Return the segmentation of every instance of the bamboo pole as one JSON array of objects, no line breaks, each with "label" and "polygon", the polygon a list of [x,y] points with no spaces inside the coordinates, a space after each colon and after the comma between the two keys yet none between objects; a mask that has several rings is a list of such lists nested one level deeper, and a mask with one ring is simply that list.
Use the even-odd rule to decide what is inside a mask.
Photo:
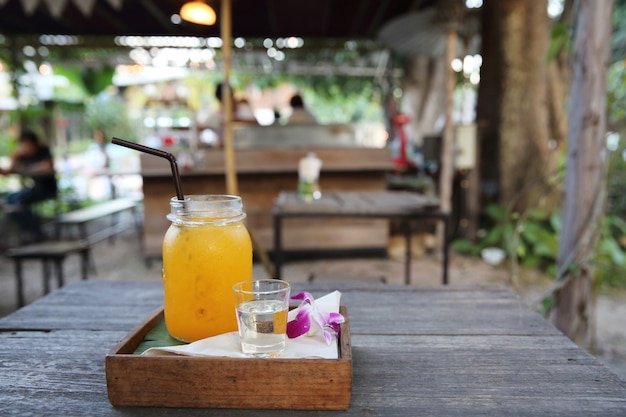
[{"label": "bamboo pole", "polygon": [[223,82],[222,95],[223,117],[223,141],[225,165],[226,187],[227,193],[233,195],[238,195],[238,189],[234,150],[232,125],[233,119],[233,103],[230,83],[231,61],[232,27],[232,19],[231,0],[222,0],[220,14],[223,60]]},{"label": "bamboo pole", "polygon": [[[445,212],[451,212],[452,208],[452,196],[454,165],[454,142],[453,99],[455,80],[454,72],[450,64],[454,58],[457,48],[457,33],[453,30],[448,30],[446,37],[446,46],[444,59],[445,65],[445,123],[442,137],[440,177],[439,182],[440,209]],[[439,224],[437,231],[439,247],[442,249],[445,238],[443,225]]]},{"label": "bamboo pole", "polygon": [[[227,193],[233,195],[239,195],[238,186],[233,134],[233,120],[234,106],[230,82],[231,62],[232,28],[232,4],[231,0],[222,0],[220,14],[223,61],[223,86],[222,95],[223,117],[223,139],[226,186]],[[261,246],[252,230],[248,229],[251,238],[253,249],[260,258],[269,277],[274,277],[274,268],[264,248]]]}]

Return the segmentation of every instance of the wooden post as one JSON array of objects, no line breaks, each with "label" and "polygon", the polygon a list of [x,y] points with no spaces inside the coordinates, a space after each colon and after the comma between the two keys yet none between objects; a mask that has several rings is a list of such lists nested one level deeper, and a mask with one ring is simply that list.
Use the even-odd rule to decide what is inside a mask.
[{"label": "wooden post", "polygon": [[599,0],[593,3],[581,2],[575,17],[570,102],[568,114],[569,130],[567,141],[567,155],[561,223],[568,226],[562,228],[559,235],[559,247],[557,263],[557,283],[552,292],[554,304],[548,315],[553,324],[578,345],[588,350],[594,348],[594,312],[592,283],[594,267],[594,257],[606,201],[606,182],[607,170],[606,147],[606,82],[611,53],[611,29],[613,0]]},{"label": "wooden post", "polygon": [[[456,54],[457,46],[457,33],[453,30],[449,30],[446,35],[446,46],[444,59],[445,77],[445,105],[444,109],[445,121],[442,138],[441,155],[441,161],[439,185],[440,209],[445,212],[451,212],[452,208],[452,196],[454,165],[454,145],[453,98],[455,82],[455,75],[450,63]],[[445,228],[438,224],[437,232],[439,249],[443,247],[445,236]]]},{"label": "wooden post", "polygon": [[226,182],[226,190],[228,194],[234,195],[238,195],[238,189],[233,140],[232,122],[233,120],[233,105],[230,82],[231,58],[232,30],[232,19],[231,0],[222,0],[221,7],[221,17],[220,15],[223,59],[223,86],[222,95],[223,117],[223,135],[224,159]]},{"label": "wooden post", "polygon": [[[231,60],[232,28],[232,5],[231,0],[222,0],[220,14],[223,60],[223,79],[222,102],[224,116],[223,123],[223,135],[224,161],[227,193],[231,195],[238,195],[238,189],[237,174],[232,126],[234,105],[232,95],[230,82]],[[249,233],[251,238],[253,249],[261,259],[267,274],[272,278],[274,274],[274,268],[265,250],[258,241],[253,231],[249,229]]]}]

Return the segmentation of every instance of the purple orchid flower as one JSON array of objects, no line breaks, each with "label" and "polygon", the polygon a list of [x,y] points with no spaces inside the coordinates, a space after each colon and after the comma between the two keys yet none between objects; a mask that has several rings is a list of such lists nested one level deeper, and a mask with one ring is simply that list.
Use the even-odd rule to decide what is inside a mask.
[{"label": "purple orchid flower", "polygon": [[312,336],[318,333],[322,334],[327,344],[331,344],[333,335],[338,335],[340,331],[340,324],[345,322],[345,318],[340,313],[334,312],[320,312],[315,305],[313,296],[307,292],[300,292],[290,298],[296,300],[303,300],[297,308],[296,317],[287,324],[287,334],[289,338],[295,338],[305,334]]}]

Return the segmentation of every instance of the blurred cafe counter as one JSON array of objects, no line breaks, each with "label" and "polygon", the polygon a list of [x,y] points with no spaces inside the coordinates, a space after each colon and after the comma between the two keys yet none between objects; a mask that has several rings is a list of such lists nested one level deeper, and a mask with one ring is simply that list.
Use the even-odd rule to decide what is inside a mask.
[{"label": "blurred cafe counter", "polygon": [[[273,203],[280,191],[297,189],[299,159],[314,151],[322,163],[319,185],[322,193],[326,190],[376,191],[385,189],[387,175],[394,170],[389,149],[385,147],[385,132],[379,125],[340,125],[299,125],[263,126],[235,125],[233,129],[238,192],[242,197],[247,218],[247,227],[266,251],[271,252],[273,243],[272,214]],[[379,219],[287,219],[284,226],[283,247],[288,251],[384,250],[387,246],[389,231],[388,221]],[[169,211],[169,199],[175,195],[170,166],[165,160],[143,153],[140,157],[144,199],[144,228],[143,243],[144,259],[160,258],[162,239],[169,225],[166,215]],[[226,182],[224,149],[201,146],[190,150],[162,148],[176,155],[182,180],[184,194],[226,194]]]}]

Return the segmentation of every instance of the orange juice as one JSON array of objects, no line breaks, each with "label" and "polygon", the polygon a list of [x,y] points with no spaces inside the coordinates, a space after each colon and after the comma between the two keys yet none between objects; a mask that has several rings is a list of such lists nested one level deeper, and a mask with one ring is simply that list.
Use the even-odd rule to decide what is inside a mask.
[{"label": "orange juice", "polygon": [[242,221],[246,216],[241,210],[242,206],[240,197],[232,196],[187,196],[184,201],[171,199],[172,213],[167,216],[173,222],[165,234],[163,244],[163,264],[164,310],[166,327],[172,337],[189,342],[216,335],[237,330],[237,322],[233,299],[232,286],[239,281],[252,279],[252,247],[249,234]]}]

